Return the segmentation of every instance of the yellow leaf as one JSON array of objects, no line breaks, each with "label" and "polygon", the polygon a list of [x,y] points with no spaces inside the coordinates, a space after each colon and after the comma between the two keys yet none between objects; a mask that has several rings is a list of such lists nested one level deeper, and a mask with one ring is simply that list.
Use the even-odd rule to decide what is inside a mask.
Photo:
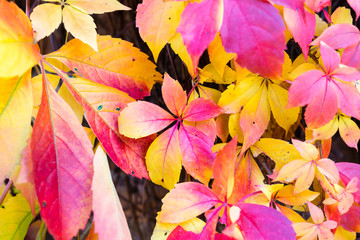
[{"label": "yellow leaf", "polygon": [[343,228],[340,226],[338,226],[334,235],[334,240],[355,240],[356,238],[356,233],[354,232],[348,231]]},{"label": "yellow leaf", "polygon": [[336,115],[333,120],[330,121],[330,122],[323,126],[317,129],[314,129],[313,132],[313,138],[315,139],[322,140],[331,138],[337,131],[339,126],[339,119],[338,121],[339,116],[337,115]]},{"label": "yellow leaf", "polygon": [[176,33],[176,29],[179,24],[182,11],[184,10],[185,4],[182,2],[164,2],[161,0],[144,0],[142,4],[139,4],[137,8],[136,25],[139,29],[140,37],[146,42],[153,54],[155,62],[157,61],[159,54],[162,49],[171,39]]},{"label": "yellow leaf", "polygon": [[38,6],[34,8],[33,12],[31,13],[30,17],[34,30],[34,38],[36,42],[40,40],[49,35],[58,28],[62,21],[62,12],[61,5],[57,5],[49,3],[45,3]]},{"label": "yellow leaf", "polygon": [[348,146],[352,147],[357,149],[358,142],[360,138],[360,130],[356,123],[355,122],[351,120],[351,118],[346,116],[340,115],[339,120],[339,132],[341,137],[345,142]]},{"label": "yellow leaf", "polygon": [[219,34],[217,34],[212,42],[209,44],[208,48],[208,52],[211,64],[216,72],[217,72],[219,76],[223,76],[224,74],[225,68],[227,67],[227,63],[232,59],[235,58],[236,54],[234,53],[227,53],[224,48],[221,38]]},{"label": "yellow leaf", "polygon": [[243,133],[241,130],[239,123],[240,119],[240,113],[235,113],[237,114],[231,114],[229,118],[229,120],[228,127],[230,136],[234,138],[237,134],[238,138],[238,142],[240,143],[243,143],[244,140]]},{"label": "yellow leaf", "polygon": [[292,185],[287,185],[278,191],[276,195],[276,200],[277,200],[283,203],[294,206],[297,205],[304,205],[307,201],[311,201],[315,199],[319,194],[319,193],[311,191],[308,189],[300,193],[296,194],[294,194],[294,186]]},{"label": "yellow leaf", "polygon": [[268,97],[272,113],[277,123],[287,132],[290,128],[297,120],[300,112],[300,108],[298,107],[287,109],[285,107],[287,104],[288,95],[288,91],[278,85],[269,83],[268,86]]},{"label": "yellow leaf", "polygon": [[232,83],[236,81],[236,72],[226,65],[225,66],[223,71],[223,76],[218,73],[216,69],[216,66],[212,63],[206,65],[203,69],[199,69],[200,83],[207,82],[212,82],[220,84],[228,84]]},{"label": "yellow leaf", "polygon": [[30,21],[22,10],[20,10],[14,2],[9,2],[5,0],[0,0],[0,63],[1,61],[0,70],[0,78],[8,78],[22,75],[39,61],[41,57],[38,46],[33,44],[33,32]]},{"label": "yellow leaf", "polygon": [[176,227],[180,225],[182,227],[187,231],[191,231],[195,233],[201,233],[205,225],[205,222],[197,218],[193,218],[193,219],[183,222],[179,224],[163,223],[157,222],[150,240],[166,240],[170,234]]},{"label": "yellow leaf", "polygon": [[90,46],[96,51],[98,51],[98,47],[96,39],[97,34],[95,29],[96,27],[92,17],[70,6],[65,6],[63,10],[63,19],[64,25],[66,30],[71,33],[74,37],[79,39]]},{"label": "yellow leaf", "polygon": [[132,10],[128,7],[127,7],[122,4],[117,0],[100,0],[95,1],[91,0],[67,0],[66,3],[71,5],[72,6],[77,8],[80,10],[85,12],[89,14],[99,14],[107,12],[110,12],[118,10]]},{"label": "yellow leaf", "polygon": [[174,52],[179,55],[179,56],[186,66],[190,75],[194,78],[195,76],[195,70],[190,56],[187,50],[185,44],[184,46],[183,40],[180,34],[181,33],[176,33],[169,43],[170,43],[171,46]]},{"label": "yellow leaf", "polygon": [[9,177],[19,163],[22,155],[21,153],[26,145],[26,142],[29,137],[32,107],[32,93],[30,77],[30,70],[21,77],[17,77],[6,79],[0,79],[0,149],[1,155],[0,180],[2,183],[5,178]]},{"label": "yellow leaf", "polygon": [[180,150],[178,135],[178,131],[176,127],[172,127],[160,135],[153,141],[148,150],[145,158],[146,162],[147,169],[152,182],[163,186],[168,189],[172,189],[179,180],[181,170],[182,162],[182,156]]},{"label": "yellow leaf", "polygon": [[351,14],[351,10],[348,8],[343,7],[339,7],[332,13],[331,17],[331,21],[332,19],[333,24],[338,24],[345,23],[352,24],[353,22],[353,20]]},{"label": "yellow leaf", "polygon": [[328,27],[328,24],[320,17],[316,14],[315,13],[316,21],[315,36],[320,36],[323,31]]},{"label": "yellow leaf", "polygon": [[198,85],[197,88],[197,90],[193,91],[192,92],[189,98],[188,102],[190,102],[198,98],[203,98],[212,100],[215,104],[216,103],[219,101],[221,94],[221,93],[219,90],[215,89],[200,85]]},{"label": "yellow leaf", "polygon": [[294,223],[299,222],[305,222],[305,221],[298,213],[291,209],[284,206],[282,206],[278,204],[276,204],[276,207],[278,211],[285,215],[288,219]]},{"label": "yellow leaf", "polygon": [[0,239],[5,240],[11,240],[24,239],[27,232],[29,226],[32,221],[33,217],[30,207],[26,199],[20,194],[19,194],[14,197],[10,198],[3,206],[5,207],[0,209]]},{"label": "yellow leaf", "polygon": [[302,158],[300,154],[293,145],[285,141],[277,139],[265,138],[264,138],[254,144],[252,148],[253,149],[259,153],[263,152],[264,153],[272,159],[276,163],[274,171],[274,174],[279,172],[279,171],[284,165],[293,160],[300,159]]}]

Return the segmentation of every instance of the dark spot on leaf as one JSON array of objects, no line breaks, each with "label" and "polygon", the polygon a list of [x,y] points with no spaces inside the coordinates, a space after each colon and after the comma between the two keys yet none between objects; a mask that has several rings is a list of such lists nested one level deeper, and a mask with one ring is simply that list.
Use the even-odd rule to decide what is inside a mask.
[{"label": "dark spot on leaf", "polygon": [[169,233],[165,232],[164,236],[165,236]]},{"label": "dark spot on leaf", "polygon": [[34,33],[37,33],[36,29],[35,31],[34,29]]},{"label": "dark spot on leaf", "polygon": [[255,124],[255,120],[254,122],[251,124]]},{"label": "dark spot on leaf", "polygon": [[116,109],[117,111],[121,111],[119,110],[122,108],[118,107]]},{"label": "dark spot on leaf", "polygon": [[169,20],[171,20],[171,17],[169,17]]},{"label": "dark spot on leaf", "polygon": [[139,88],[139,91],[142,92],[144,90],[141,88]]},{"label": "dark spot on leaf", "polygon": [[97,108],[97,110],[101,110],[103,107],[103,105],[99,105]]},{"label": "dark spot on leaf", "polygon": [[132,61],[135,61],[135,58],[133,58]]},{"label": "dark spot on leaf", "polygon": [[43,201],[42,204],[43,207],[45,208],[47,205],[46,201]]},{"label": "dark spot on leaf", "polygon": [[241,106],[240,109],[240,111],[243,110],[244,106]]},{"label": "dark spot on leaf", "polygon": [[75,66],[74,70],[77,72],[78,72],[78,70]]},{"label": "dark spot on leaf", "polygon": [[5,209],[5,207],[1,205],[0,207],[4,209]]},{"label": "dark spot on leaf", "polygon": [[287,153],[290,153],[288,150]]},{"label": "dark spot on leaf", "polygon": [[164,182],[164,179],[162,177],[161,182]]},{"label": "dark spot on leaf", "polygon": [[134,171],[131,171],[131,174],[134,175]]}]

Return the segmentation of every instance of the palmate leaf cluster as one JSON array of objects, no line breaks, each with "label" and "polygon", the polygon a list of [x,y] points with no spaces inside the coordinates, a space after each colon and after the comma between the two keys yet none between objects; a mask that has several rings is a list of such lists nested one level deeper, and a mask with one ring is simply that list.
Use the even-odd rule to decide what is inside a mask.
[{"label": "palmate leaf cluster", "polygon": [[[95,23],[90,15],[131,9],[116,0],[49,0],[24,13],[14,2],[0,0],[0,152],[1,156],[0,179],[5,184],[0,186],[0,239],[22,239],[32,227],[35,216],[42,220],[36,236],[43,240],[47,231],[55,239],[71,239],[87,226],[86,239],[131,239],[131,233],[111,177],[107,157],[125,173],[145,181],[150,181],[167,189],[151,239],[355,239],[360,227],[359,164],[329,160],[332,138],[338,132],[349,148],[357,148],[360,132],[355,120],[360,120],[360,93],[356,85],[360,79],[359,30],[353,23],[360,15],[360,3],[355,0],[347,0],[348,7],[336,7],[329,1],[305,0],[207,0],[197,1],[145,0],[137,6],[135,23],[141,37],[150,49],[151,57],[123,39],[97,35]],[[72,37],[57,50],[44,55],[37,42],[53,33],[61,24]],[[189,78],[179,78],[172,58],[173,74],[159,71],[159,56],[165,48],[178,56]],[[300,54],[288,56],[292,49],[297,49]]]}]

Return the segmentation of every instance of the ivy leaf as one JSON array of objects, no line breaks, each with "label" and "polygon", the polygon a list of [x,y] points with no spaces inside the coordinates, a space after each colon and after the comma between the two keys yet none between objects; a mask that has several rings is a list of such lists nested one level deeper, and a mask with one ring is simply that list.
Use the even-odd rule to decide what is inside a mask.
[{"label": "ivy leaf", "polygon": [[69,88],[77,101],[83,108],[85,113],[85,117],[91,128],[112,160],[117,165],[127,174],[140,178],[149,178],[144,161],[147,148],[153,140],[154,136],[135,140],[119,134],[118,129],[118,119],[120,111],[125,108],[127,104],[136,101],[125,93],[114,88],[103,85],[78,77],[67,77],[65,73],[57,70],[57,73],[61,75],[65,83]]},{"label": "ivy leaf", "polygon": [[[277,211],[273,209],[260,205],[245,203],[239,203],[231,208],[239,208],[240,212],[239,216],[236,222],[239,227],[244,239],[263,239],[267,240],[276,239],[296,239],[295,234],[290,222],[287,218]],[[268,224],[268,220],[272,222],[272,224]]]},{"label": "ivy leaf", "polygon": [[34,29],[36,42],[49,35],[61,24],[62,20],[63,21],[65,29],[73,35],[74,37],[79,39],[90,46],[96,51],[98,51],[97,39],[94,20],[87,14],[110,12],[118,10],[129,10],[131,9],[121,4],[116,0],[103,0],[95,2],[87,0],[58,0],[49,2],[55,2],[42,4],[34,8],[34,10],[31,14],[30,17]]},{"label": "ivy leaf", "polygon": [[185,45],[192,59],[195,70],[197,66],[199,59],[212,40],[214,39],[221,26],[223,15],[223,0],[203,0],[202,2],[198,2],[190,3],[186,6],[181,16],[180,23],[177,30],[181,35]]},{"label": "ivy leaf", "polygon": [[161,77],[159,73],[155,71],[155,65],[148,60],[148,56],[135,47],[129,42],[120,39],[112,38],[109,36],[98,36],[97,40],[99,51],[94,51],[91,47],[76,39],[70,41],[57,51],[46,56],[49,58],[54,58],[60,61],[82,77],[120,90],[127,93],[133,98],[140,99],[146,96],[150,95],[150,91],[155,81],[160,81]]},{"label": "ivy leaf", "polygon": [[[285,28],[284,23],[276,8],[266,1],[258,0],[244,0],[240,1],[234,0],[224,0],[224,17],[222,26],[220,31],[224,46],[227,52],[232,52],[237,54],[237,61],[241,66],[246,68],[253,72],[269,78],[274,77],[281,76],[282,70],[282,64],[284,60],[284,50],[286,47],[284,32]],[[257,17],[259,13],[263,17],[261,22]]]},{"label": "ivy leaf", "polygon": [[33,219],[32,213],[28,203],[25,197],[20,194],[15,195],[17,196],[12,197],[7,201],[0,208],[0,238],[5,240],[9,239],[25,239],[26,234],[28,230],[29,226]]},{"label": "ivy leaf", "polygon": [[146,0],[139,4],[137,8],[136,25],[139,29],[140,37],[146,42],[153,54],[155,62],[157,61],[160,52],[165,45],[173,38],[176,33],[176,29],[180,21],[180,16],[184,9],[185,4],[180,2],[165,2],[161,0]]},{"label": "ivy leaf", "polygon": [[[359,177],[360,175],[360,168],[358,164],[351,163],[345,162],[339,162],[341,163],[336,163],[336,166],[340,174],[340,179],[343,184],[346,185],[355,177]],[[355,201],[356,202],[360,202],[360,191],[356,191],[358,192],[353,193]],[[358,182],[357,186],[360,190],[360,182]]]},{"label": "ivy leaf", "polygon": [[325,69],[321,71],[319,70],[311,70],[304,73],[295,79],[289,90],[289,97],[287,107],[302,106],[308,105],[305,114],[305,119],[309,128],[318,128],[326,124],[331,121],[339,109],[347,115],[360,119],[360,95],[355,86],[350,83],[360,79],[360,72],[353,68],[349,67],[343,67],[339,68],[340,60],[340,55],[333,49],[321,41],[320,49]]},{"label": "ivy leaf", "polygon": [[92,209],[94,213],[94,219],[95,231],[98,235],[99,239],[113,239],[111,238],[120,239],[124,238],[127,239],[131,239],[130,231],[116,190],[113,183],[107,159],[106,154],[99,145],[96,151],[94,158],[94,173],[92,186],[93,196],[93,200]]},{"label": "ivy leaf", "polygon": [[69,239],[76,235],[79,229],[84,227],[90,215],[92,198],[91,186],[93,171],[93,167],[92,160],[94,156],[91,143],[81,125],[72,110],[60,96],[55,91],[47,80],[43,78],[44,89],[43,87],[42,102],[34,126],[31,140],[32,158],[34,169],[34,177],[37,195],[40,205],[41,217],[45,222],[51,234],[57,239]]},{"label": "ivy leaf", "polygon": [[37,45],[33,44],[33,33],[30,21],[23,11],[14,3],[4,0],[0,0],[0,26],[1,24],[0,33],[0,60],[2,64],[0,66],[0,78],[9,78],[17,76],[21,76],[33,66],[38,63],[41,58],[41,54]]},{"label": "ivy leaf", "polygon": [[0,78],[1,83],[0,94],[0,148],[1,156],[0,181],[4,181],[6,178],[13,177],[11,173],[15,173],[19,166],[22,156],[22,152],[26,145],[26,142],[29,137],[32,106],[32,93],[30,75],[30,70],[20,77],[6,78]]},{"label": "ivy leaf", "polygon": [[360,3],[358,1],[354,0],[347,0],[347,1],[351,8],[355,11],[356,15],[356,21],[359,18],[360,14]]},{"label": "ivy leaf", "polygon": [[162,201],[163,203],[162,209],[158,221],[168,223],[180,223],[191,219],[203,213],[208,210],[215,205],[219,201],[215,194],[207,187],[199,183],[193,182],[189,182],[178,184],[166,195]]}]

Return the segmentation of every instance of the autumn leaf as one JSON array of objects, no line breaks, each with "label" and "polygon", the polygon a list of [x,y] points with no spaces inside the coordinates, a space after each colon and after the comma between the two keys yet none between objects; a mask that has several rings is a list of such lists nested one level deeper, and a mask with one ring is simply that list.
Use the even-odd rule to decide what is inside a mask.
[{"label": "autumn leaf", "polygon": [[[337,167],[340,174],[340,179],[344,186],[349,184],[349,183],[353,178],[358,177],[360,176],[360,168],[358,164],[351,163],[345,162],[338,162],[340,163],[336,163],[336,167]],[[356,191],[358,192],[353,193],[355,201],[358,202],[360,201],[360,191]],[[360,182],[358,182],[357,187],[360,188]]]},{"label": "autumn leaf", "polygon": [[34,176],[37,195],[40,205],[40,213],[47,226],[50,233],[57,239],[69,239],[76,235],[79,229],[84,227],[90,215],[92,197],[91,186],[93,170],[92,160],[93,156],[92,146],[84,130],[69,106],[59,96],[51,86],[46,78],[43,81],[44,86],[42,98],[42,103],[36,120],[33,129],[31,141],[32,157],[34,168]]},{"label": "autumn leaf", "polygon": [[360,73],[354,68],[344,66],[339,68],[340,60],[340,55],[333,49],[321,41],[320,50],[324,64],[324,70],[312,70],[305,72],[295,79],[289,90],[288,108],[307,105],[305,116],[306,122],[309,128],[318,128],[326,124],[332,120],[339,108],[344,114],[360,119],[360,94],[352,83],[356,80],[360,78]]},{"label": "autumn leaf", "polygon": [[[236,61],[242,66],[253,72],[268,78],[280,76],[282,71],[281,67],[284,60],[284,49],[286,48],[284,32],[285,28],[284,23],[276,8],[267,1],[257,0],[244,0],[240,1],[234,0],[224,0],[224,19],[220,31],[224,46],[227,52],[237,53],[237,57]],[[262,21],[255,17],[254,13],[261,13]]]},{"label": "autumn leaf", "polygon": [[161,77],[159,73],[155,71],[155,65],[148,60],[148,56],[135,47],[129,42],[120,39],[112,38],[109,36],[98,36],[97,40],[99,51],[95,52],[92,48],[77,39],[73,39],[57,51],[45,56],[49,58],[54,58],[62,62],[77,74],[82,77],[120,90],[127,93],[133,98],[140,99],[146,96],[150,95],[150,91],[155,81],[160,81]]},{"label": "autumn leaf", "polygon": [[99,239],[109,239],[113,238],[120,239],[131,239],[130,231],[116,190],[113,183],[105,152],[99,146],[96,151],[94,158],[94,173],[92,186],[93,196],[93,200],[92,209],[94,213],[94,219],[95,231],[98,235]]},{"label": "autumn leaf", "polygon": [[295,223],[293,225],[294,228],[296,233],[296,236],[301,237],[303,237],[300,239],[316,239],[318,236],[318,239],[322,240],[323,239],[332,239],[334,238],[333,234],[330,230],[336,228],[337,224],[335,221],[331,220],[324,221],[324,215],[321,209],[320,209],[310,202],[307,202],[309,209],[311,217],[314,223],[305,222]]},{"label": "autumn leaf", "polygon": [[144,161],[147,148],[154,139],[154,136],[135,140],[119,134],[118,129],[118,119],[120,111],[125,108],[127,104],[136,101],[125,93],[114,88],[103,85],[78,77],[67,77],[65,73],[54,67],[54,70],[60,75],[75,97],[75,98],[84,109],[85,117],[93,131],[115,164],[119,166],[126,174],[130,174],[139,178],[149,178]]},{"label": "autumn leaf", "polygon": [[65,29],[69,32],[76,38],[87,44],[96,51],[98,51],[98,46],[96,32],[96,26],[93,19],[87,14],[111,12],[118,10],[128,10],[131,9],[121,4],[116,0],[103,0],[94,2],[87,0],[56,0],[49,3],[42,4],[34,8],[34,9],[30,16],[34,30],[36,42],[49,35],[58,28],[63,21]]},{"label": "autumn leaf", "polygon": [[[213,161],[215,157],[211,150],[213,143],[206,135],[194,127],[185,124],[181,121],[196,122],[211,119],[219,115],[223,110],[209,99],[199,98],[192,101],[187,104],[187,97],[178,81],[173,80],[170,76],[166,74],[163,82],[162,91],[164,102],[172,114],[158,106],[150,102],[140,101],[131,103],[120,113],[119,120],[119,132],[125,136],[135,138],[144,137],[160,131],[175,122],[175,125],[157,138],[150,146],[147,154],[146,161],[150,175],[154,178],[154,182],[171,189],[179,178],[181,166],[180,163],[182,158],[182,164],[185,168],[187,172],[202,182],[208,183],[212,175],[212,169]],[[177,152],[179,146],[181,155]]]},{"label": "autumn leaf", "polygon": [[176,29],[180,21],[180,16],[184,9],[185,4],[181,2],[165,2],[161,0],[146,0],[137,6],[137,10],[136,25],[139,29],[140,37],[146,42],[153,54],[155,62],[157,61],[160,52],[165,45],[173,38],[176,33]]},{"label": "autumn leaf", "polygon": [[0,181],[4,181],[5,179],[11,177],[13,180],[16,176],[16,169],[18,169],[20,165],[20,161],[22,157],[22,152],[26,145],[26,142],[29,137],[31,125],[30,126],[32,107],[32,93],[30,75],[30,70],[20,77],[6,78],[0,78],[1,85],[0,90],[0,148],[1,156]]},{"label": "autumn leaf", "polygon": [[220,29],[222,21],[224,8],[223,1],[219,0],[203,0],[202,2],[198,2],[190,3],[186,6],[181,16],[181,19],[177,30],[181,35],[185,45],[192,59],[194,69],[196,69],[199,60],[201,56],[212,40],[213,40]]},{"label": "autumn leaf", "polygon": [[318,180],[320,176],[327,178],[330,183],[335,184],[339,183],[339,173],[333,161],[326,158],[320,159],[319,151],[312,144],[303,142],[293,139],[292,141],[294,146],[299,152],[302,158],[302,159],[293,160],[282,167],[279,173],[273,181],[294,182],[292,181],[296,180],[295,184],[294,193],[295,194],[302,192],[309,188],[312,183],[315,176]]},{"label": "autumn leaf", "polygon": [[16,239],[24,239],[28,230],[29,226],[33,219],[33,216],[31,210],[27,201],[21,194],[17,194],[16,196],[12,197],[5,202],[0,209],[0,238],[5,240]]},{"label": "autumn leaf", "polygon": [[22,10],[13,2],[9,2],[5,0],[0,0],[0,56],[1,65],[0,66],[0,78],[9,78],[17,76],[21,76],[32,67],[38,63],[41,57],[39,49],[37,45],[33,44],[33,33],[30,21]]}]

